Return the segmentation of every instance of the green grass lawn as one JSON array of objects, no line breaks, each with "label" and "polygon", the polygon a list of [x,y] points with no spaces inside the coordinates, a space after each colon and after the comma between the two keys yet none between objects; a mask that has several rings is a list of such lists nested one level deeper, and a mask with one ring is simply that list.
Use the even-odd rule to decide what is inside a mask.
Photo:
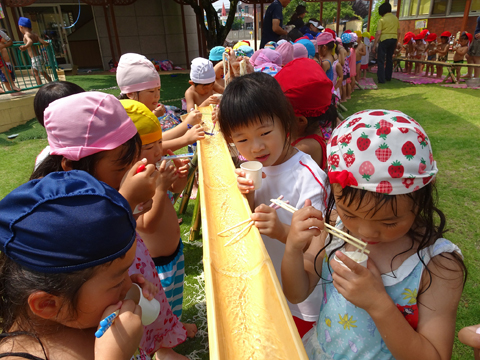
[{"label": "green grass lawn", "polygon": [[[469,272],[469,276],[458,311],[457,330],[465,326],[480,323],[480,288],[479,251],[480,245],[480,161],[480,91],[475,90],[446,88],[435,85],[412,85],[393,80],[389,83],[380,85],[378,90],[355,91],[351,99],[345,105],[348,109],[347,116],[364,109],[397,109],[415,118],[425,129],[430,138],[439,169],[437,180],[441,209],[446,213],[448,229],[447,238],[455,243],[462,249]],[[183,217],[181,232],[185,243],[186,284],[183,321],[198,323],[200,330],[196,338],[177,347],[177,351],[187,355],[192,359],[208,359],[208,347],[203,286],[203,272],[201,238],[189,243],[188,238],[193,207],[192,201]],[[44,129],[34,120],[0,135],[0,178],[0,199],[10,191],[27,180],[32,170],[35,157],[47,143]],[[162,87],[161,98],[166,104],[180,106],[180,101],[168,102],[168,100],[181,98],[188,85],[188,75],[179,75],[175,77],[162,76]],[[109,88],[116,85],[114,76],[102,75],[72,76],[66,79],[75,82],[87,90]],[[452,359],[461,359],[472,358],[472,351],[456,341]],[[8,140],[6,136],[13,133],[21,134],[14,140]],[[115,95],[120,94],[118,89],[104,90]]]}]

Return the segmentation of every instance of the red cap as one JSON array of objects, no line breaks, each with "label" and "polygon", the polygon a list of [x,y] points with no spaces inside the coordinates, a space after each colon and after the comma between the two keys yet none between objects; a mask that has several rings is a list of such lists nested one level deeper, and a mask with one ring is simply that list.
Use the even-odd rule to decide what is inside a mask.
[{"label": "red cap", "polygon": [[429,33],[428,29],[425,29],[421,31],[420,34],[421,35],[422,35],[424,39],[425,37]]},{"label": "red cap", "polygon": [[302,39],[311,40],[306,36],[302,36],[304,37],[301,37],[295,40],[294,42],[296,43],[300,40]]},{"label": "red cap", "polygon": [[407,33],[404,38],[404,42],[403,40],[404,45],[408,44],[411,40],[411,39],[415,37],[413,33]]},{"label": "red cap", "polygon": [[409,31],[404,35],[406,36],[407,35],[411,35],[415,36],[415,34],[413,32]]},{"label": "red cap", "polygon": [[452,35],[451,32],[447,31],[444,31],[441,35],[441,37],[450,37]]},{"label": "red cap", "polygon": [[250,41],[246,40],[241,40],[241,42],[244,42],[248,44],[249,47],[250,45]]},{"label": "red cap", "polygon": [[350,30],[346,30],[345,33],[352,33],[352,31]]},{"label": "red cap", "polygon": [[300,58],[290,62],[281,69],[275,76],[285,95],[292,105],[296,116],[314,117],[319,116],[325,113],[331,104],[333,82],[328,78],[323,70],[314,60],[304,58]]},{"label": "red cap", "polygon": [[424,35],[420,34],[419,34],[415,36],[414,35],[414,40],[422,40],[424,39]]},{"label": "red cap", "polygon": [[427,42],[431,42],[436,40],[437,39],[437,35],[434,33],[432,33],[428,35],[426,39]]},{"label": "red cap", "polygon": [[472,34],[465,31],[464,33],[467,37],[470,44],[473,40],[473,36]]},{"label": "red cap", "polygon": [[371,36],[370,38],[370,42],[371,41],[375,40],[375,36]]},{"label": "red cap", "polygon": [[336,34],[335,31],[329,28],[325,28],[324,32],[328,32],[332,34],[334,38],[336,38]]}]

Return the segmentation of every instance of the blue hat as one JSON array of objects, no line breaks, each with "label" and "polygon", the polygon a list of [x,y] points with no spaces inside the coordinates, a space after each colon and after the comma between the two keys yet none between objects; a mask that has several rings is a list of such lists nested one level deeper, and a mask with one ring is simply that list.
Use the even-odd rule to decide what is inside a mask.
[{"label": "blue hat", "polygon": [[31,20],[25,17],[20,17],[18,23],[19,26],[21,26],[32,29]]},{"label": "blue hat", "polygon": [[73,170],[65,172],[54,172],[39,180],[32,180],[14,190],[0,201],[0,249],[6,256],[26,268],[44,273],[70,273],[110,262],[125,254],[131,247],[135,240],[136,223],[132,216],[132,212],[128,202],[114,189],[83,171]]},{"label": "blue hat", "polygon": [[247,45],[242,45],[236,50],[237,54],[237,56],[244,56],[251,57],[254,53],[254,49]]},{"label": "blue hat", "polygon": [[221,46],[215,46],[210,50],[209,59],[211,61],[220,61],[222,60],[222,56],[225,51],[225,47]]},{"label": "blue hat", "polygon": [[305,39],[301,39],[297,42],[303,45],[307,48],[309,58],[313,58],[315,55],[315,48],[313,44],[310,40]]},{"label": "blue hat", "polygon": [[352,38],[350,34],[348,33],[343,33],[341,36],[342,43],[347,44],[352,42]]},{"label": "blue hat", "polygon": [[306,33],[303,35],[307,37],[311,40],[315,39],[314,38],[313,35],[310,34],[310,33]]}]

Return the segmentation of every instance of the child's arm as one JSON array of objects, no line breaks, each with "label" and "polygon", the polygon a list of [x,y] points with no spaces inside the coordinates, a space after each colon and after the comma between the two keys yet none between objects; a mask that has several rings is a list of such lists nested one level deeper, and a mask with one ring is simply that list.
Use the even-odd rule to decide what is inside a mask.
[{"label": "child's arm", "polygon": [[330,69],[331,65],[327,60],[323,60],[322,59],[321,66],[325,73]]},{"label": "child's arm", "polygon": [[363,44],[359,47],[358,51],[360,56],[362,56],[366,55],[366,48],[364,44]]},{"label": "child's arm", "polygon": [[337,80],[335,87],[335,89],[337,89],[342,85],[343,79],[343,71],[342,67],[340,63],[337,63],[336,68],[336,72],[338,77]]},{"label": "child's arm", "polygon": [[[321,234],[319,229],[323,229],[323,219],[321,211],[317,210],[311,206],[311,202],[307,200],[304,207],[293,214],[290,230],[287,237],[285,250],[282,261],[281,272],[283,290],[286,297],[291,303],[298,303],[304,301],[311,293],[319,282],[319,277],[315,271],[315,258],[318,253],[324,246],[325,236]],[[324,255],[322,252],[317,258],[317,271],[321,272],[321,266]]]},{"label": "child's arm", "polygon": [[215,93],[223,94],[224,90],[224,87],[223,87],[216,82],[215,83],[213,87],[213,91],[217,92]]},{"label": "child's arm", "polygon": [[138,162],[126,173],[118,191],[129,203],[133,211],[138,204],[151,200],[155,193],[156,183],[159,174],[156,170],[154,165],[150,164],[146,166],[144,171],[137,173],[137,169],[142,165],[145,165],[146,159]]},{"label": "child's arm", "polygon": [[195,102],[194,91],[190,89],[194,86],[193,85],[185,91],[185,98],[187,106],[187,111],[192,111],[195,107]]},{"label": "child's arm", "polygon": [[351,303],[367,311],[372,318],[387,347],[396,360],[411,359],[413,353],[415,359],[446,360],[451,358],[455,329],[456,311],[463,288],[463,274],[459,266],[453,261],[451,255],[445,254],[446,258],[439,256],[435,257],[436,265],[431,260],[428,266],[432,274],[432,281],[429,287],[429,279],[425,270],[421,286],[428,289],[418,297],[419,319],[417,330],[413,329],[387,293],[383,284],[380,273],[373,261],[368,260],[367,269],[356,263],[338,250],[335,255],[349,268],[344,267],[334,260],[330,262],[333,273],[333,283],[336,289]]},{"label": "child's arm", "polygon": [[199,107],[203,107],[211,105],[215,105],[219,104],[220,100],[217,96],[213,95],[211,95],[204,101],[202,103]]},{"label": "child's arm", "polygon": [[25,44],[20,46],[19,48],[22,52],[23,51],[31,47],[33,43],[33,41],[28,33],[24,34],[24,42]]},{"label": "child's arm", "polygon": [[43,45],[48,45],[49,43],[49,42],[44,40],[40,37],[38,37],[39,42]]},{"label": "child's arm", "polygon": [[204,133],[204,129],[201,125],[197,124],[190,129],[182,136],[176,139],[168,140],[163,141],[163,147],[172,151],[175,151],[184,147],[188,145],[192,144],[198,140],[204,139],[205,134]]},{"label": "child's arm", "polygon": [[480,335],[476,332],[480,327],[480,325],[475,325],[473,326],[465,327],[459,331],[458,336],[459,340],[464,344],[473,348],[474,352],[474,360],[480,360]]},{"label": "child's arm", "polygon": [[[190,166],[190,160],[188,159],[174,159],[176,160],[172,160],[175,164],[177,170],[178,178],[172,184],[170,191],[174,193],[178,193],[182,192],[186,185],[188,180],[188,174]],[[171,155],[175,155],[170,151],[169,154]]]},{"label": "child's arm", "polygon": [[466,46],[462,47],[457,48],[456,53],[461,56],[464,57],[468,50],[468,47]]},{"label": "child's arm", "polygon": [[202,119],[202,114],[197,110],[192,110],[187,116],[183,122],[179,124],[175,127],[169,130],[164,132],[162,136],[163,141],[176,139],[184,135],[188,130],[188,125],[193,126],[200,123]]}]

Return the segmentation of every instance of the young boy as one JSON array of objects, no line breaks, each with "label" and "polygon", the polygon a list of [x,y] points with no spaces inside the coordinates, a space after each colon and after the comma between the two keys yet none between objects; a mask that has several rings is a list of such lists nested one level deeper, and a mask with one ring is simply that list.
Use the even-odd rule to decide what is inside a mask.
[{"label": "young boy", "polygon": [[[427,60],[430,61],[436,61],[436,51],[437,45],[436,41],[437,35],[434,33],[432,33],[427,36],[426,40],[428,45],[427,46]],[[433,78],[434,74],[434,65],[432,64],[428,64],[427,63],[425,72],[424,77],[428,77],[429,70],[430,72],[431,70],[431,75]]]},{"label": "young boy", "polygon": [[[414,39],[414,34],[411,32],[407,32],[404,37],[403,43],[403,47],[405,50],[405,58],[408,59],[413,59],[415,51],[413,37]],[[413,63],[408,61],[406,62],[405,63],[405,69],[407,74],[411,74]]]},{"label": "young boy", "polygon": [[[424,38],[425,36],[420,33],[420,34],[414,37],[415,43],[415,59],[418,60],[425,60],[426,42],[425,44]],[[419,76],[423,69],[423,64],[420,63],[416,63],[415,66],[415,71],[414,73]]]},{"label": "young boy", "polygon": [[185,95],[187,106],[187,111],[191,111],[195,106],[202,107],[207,106],[211,104],[215,105],[219,103],[219,98],[215,96],[214,87],[216,79],[215,71],[212,62],[203,58],[199,57],[192,60],[191,64],[190,79],[189,83],[191,86],[186,90]]},{"label": "young boy", "polygon": [[359,30],[355,31],[355,34],[357,34],[358,40],[358,45],[356,51],[356,82],[360,81],[360,77],[362,57],[363,57],[367,54],[366,47],[364,41],[363,35]]},{"label": "young boy", "polygon": [[[437,47],[436,52],[438,55],[438,61],[441,62],[447,62],[448,58],[449,44],[449,40],[452,34],[448,31],[444,31],[441,35],[441,42]],[[443,66],[439,65],[437,65],[437,78],[441,78],[443,73]]]},{"label": "young boy", "polygon": [[19,47],[20,50],[23,51],[27,50],[31,60],[33,72],[36,80],[37,86],[42,84],[39,74],[39,71],[49,83],[52,81],[50,77],[46,72],[44,67],[44,63],[42,54],[34,47],[32,47],[33,44],[39,42],[43,45],[48,45],[48,42],[45,41],[32,31],[32,27],[30,19],[24,17],[20,17],[18,23],[20,31],[24,35],[23,40],[25,44]]},{"label": "young boy", "polygon": [[[16,86],[14,82],[15,80],[15,75],[13,67],[10,62],[9,54],[8,53],[7,48],[13,44],[13,42],[9,36],[2,30],[0,30],[0,51],[1,57],[3,61],[0,60],[0,79],[7,91],[11,91],[12,89],[15,91],[21,91],[21,89]],[[0,94],[5,92],[0,86]]]},{"label": "young boy", "polygon": [[[453,61],[454,59],[454,63],[464,63],[464,58],[468,50],[468,37],[466,32],[463,32],[460,36],[455,47],[455,51]],[[456,75],[457,79],[460,77],[461,73],[461,66],[457,66],[453,68],[453,70]]]}]

